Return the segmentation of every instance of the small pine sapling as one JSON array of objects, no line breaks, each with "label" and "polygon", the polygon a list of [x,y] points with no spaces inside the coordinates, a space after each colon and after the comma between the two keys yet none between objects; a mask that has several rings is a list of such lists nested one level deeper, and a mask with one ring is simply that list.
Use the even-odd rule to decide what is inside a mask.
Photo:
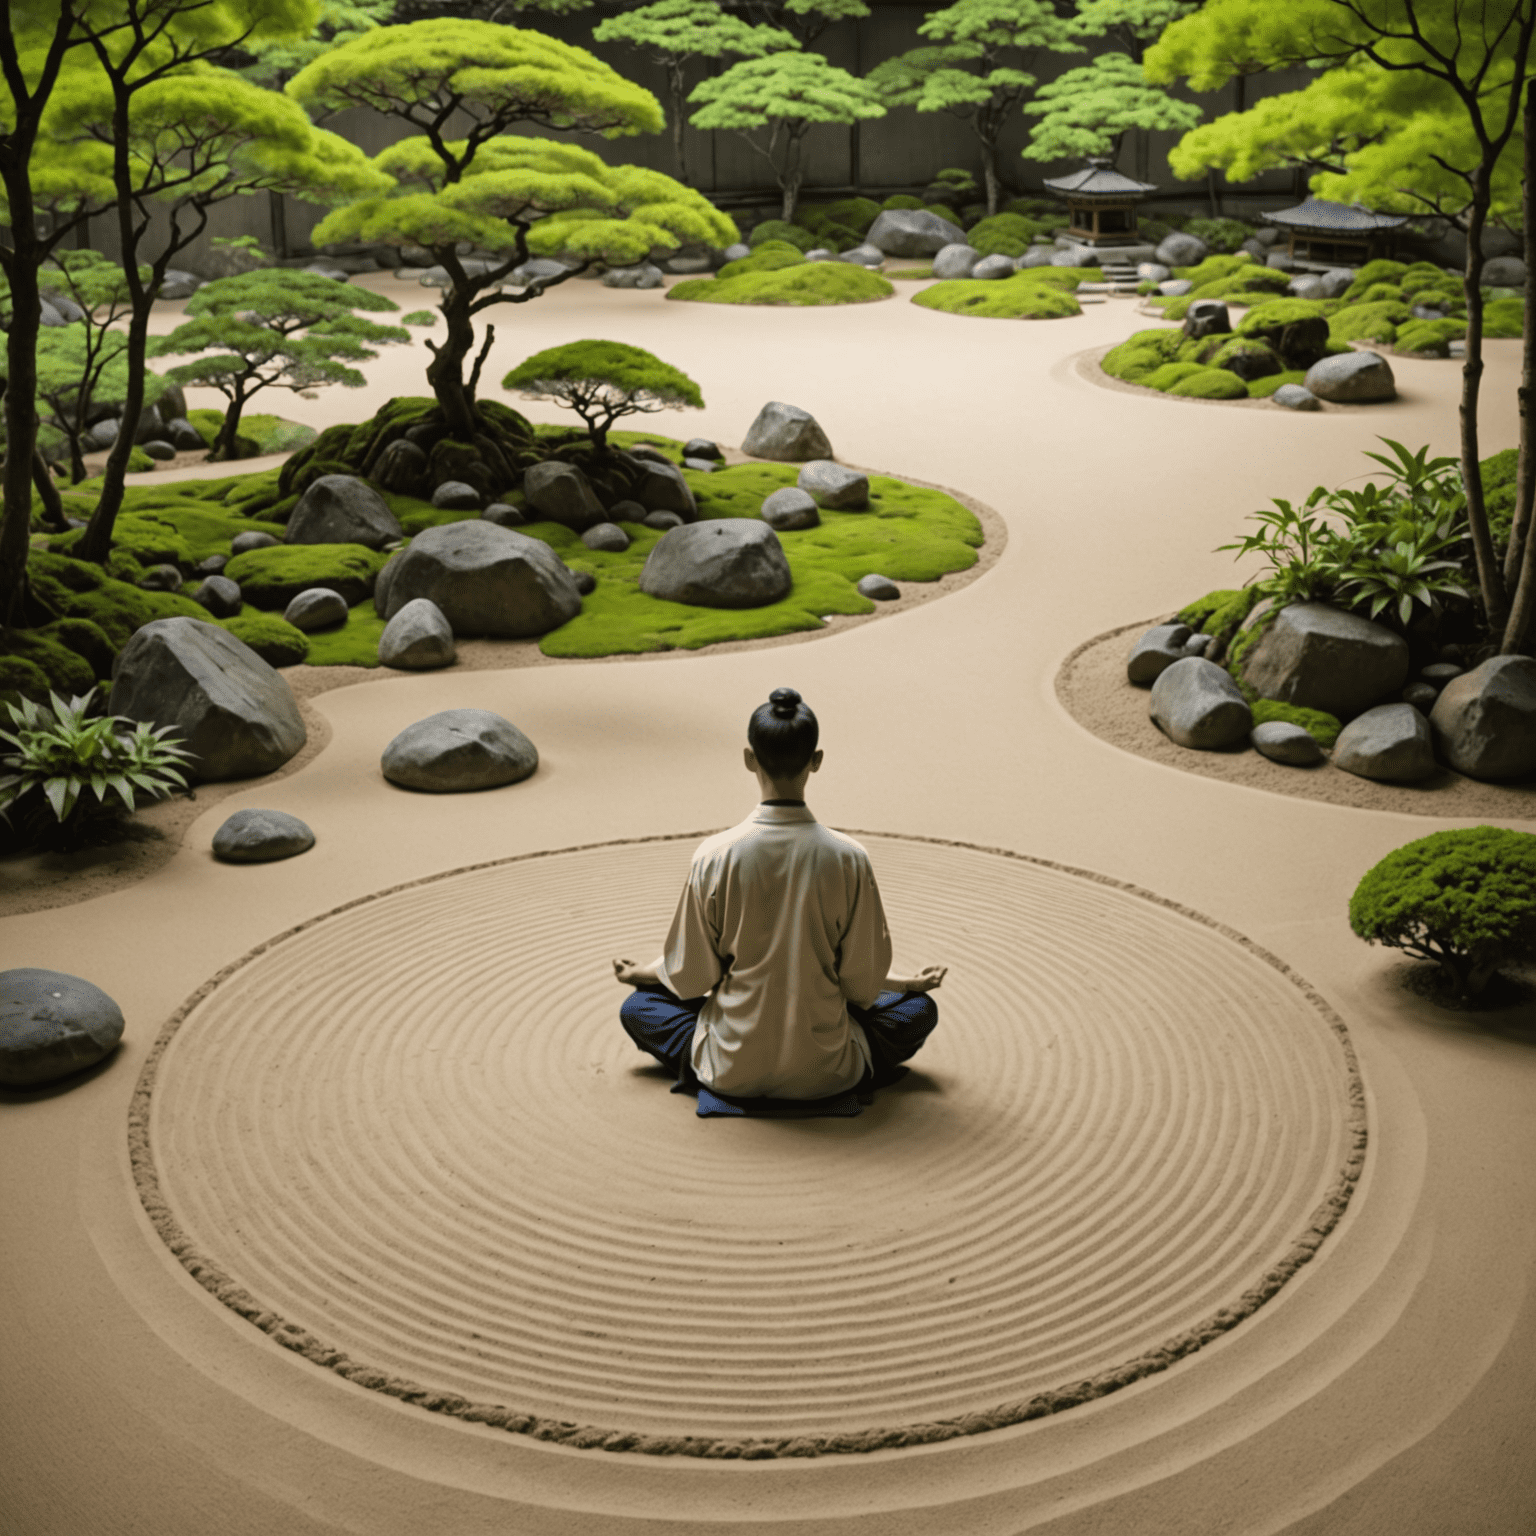
[{"label": "small pine sapling", "polygon": [[704,402],[698,386],[692,379],[641,348],[609,341],[587,340],[547,349],[531,356],[504,377],[503,387],[531,399],[551,399],[578,413],[586,426],[596,457],[607,454],[606,436],[615,421],[624,416],[686,407],[702,409]]},{"label": "small pine sapling", "polygon": [[294,390],[309,399],[319,386],[334,384],[356,389],[366,382],[363,374],[346,364],[375,358],[377,345],[410,340],[404,327],[380,324],[353,313],[358,309],[398,312],[398,305],[382,295],[318,274],[279,268],[265,268],[212,281],[201,288],[187,304],[188,321],[151,345],[156,356],[213,350],[211,354],[168,370],[167,377],[180,385],[195,384],[217,389],[230,403],[208,458],[212,461],[233,459],[241,415],[250,398],[263,388],[275,386]]}]

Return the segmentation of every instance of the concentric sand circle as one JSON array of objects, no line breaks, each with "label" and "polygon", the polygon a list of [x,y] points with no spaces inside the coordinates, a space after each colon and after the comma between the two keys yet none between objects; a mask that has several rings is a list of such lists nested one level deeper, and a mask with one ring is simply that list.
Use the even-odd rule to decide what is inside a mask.
[{"label": "concentric sand circle", "polygon": [[166,1239],[204,1284],[276,1337],[353,1379],[461,1416],[606,1448],[790,1455],[944,1437],[1040,1414],[1155,1371],[1245,1317],[1308,1259],[1338,1216],[1363,1157],[1362,1101],[1347,1040],[1325,1006],[1262,951],[1202,919],[1091,875],[971,847],[867,835],[903,964],[948,963],[939,1028],[908,1078],[855,1120],[701,1121],[620,1031],[610,955],[648,959],[658,951],[694,841],[674,839],[573,850],[466,870],[351,904],[265,946],[204,989],[162,1035],[136,1103],[134,1150],[146,1205]]}]

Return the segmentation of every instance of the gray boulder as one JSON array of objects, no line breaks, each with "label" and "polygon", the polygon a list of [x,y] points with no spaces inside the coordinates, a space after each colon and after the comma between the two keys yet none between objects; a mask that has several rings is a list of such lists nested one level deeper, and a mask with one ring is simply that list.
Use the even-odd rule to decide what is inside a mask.
[{"label": "gray boulder", "polygon": [[307,733],[289,685],[278,672],[226,629],[187,616],[154,620],[138,629],[115,659],[109,708],[112,713],[174,729],[194,755],[187,776],[200,781],[239,779],[268,773],[281,766],[303,747]]},{"label": "gray boulder", "polygon": [[726,262],[744,259],[752,254],[751,247],[744,242],[736,242],[726,247],[722,253]]},{"label": "gray boulder", "polygon": [[485,500],[474,486],[462,481],[449,480],[441,483],[433,492],[431,500],[434,507],[441,510],[481,510]]},{"label": "gray boulder", "polygon": [[399,437],[386,445],[373,463],[370,477],[380,488],[399,494],[414,494],[422,488],[429,469],[428,455],[421,446],[405,437]]},{"label": "gray boulder", "polygon": [[1515,779],[1536,774],[1536,660],[1522,655],[1498,655],[1445,683],[1429,715],[1433,741],[1441,760],[1456,771],[1477,779]]},{"label": "gray boulder", "polygon": [[1168,297],[1181,297],[1191,292],[1194,285],[1189,279],[1169,279],[1158,283],[1159,293]]},{"label": "gray boulder", "polygon": [[1013,258],[999,253],[986,256],[976,263],[970,274],[972,279],[982,281],[1000,280],[1011,276],[1015,270]]},{"label": "gray boulder", "polygon": [[1255,726],[1250,735],[1250,743],[1262,755],[1275,762],[1290,766],[1311,766],[1323,761],[1322,748],[1307,730],[1295,723],[1282,721],[1268,721]]},{"label": "gray boulder", "polygon": [[825,432],[809,413],[795,406],[771,400],[762,408],[742,442],[742,451],[752,457],[788,462],[803,462],[808,460],[833,458],[833,450]]},{"label": "gray boulder", "polygon": [[1172,273],[1169,267],[1159,262],[1144,262],[1139,264],[1136,270],[1137,276],[1140,280],[1160,283],[1172,279]]},{"label": "gray boulder", "polygon": [[948,280],[969,278],[980,259],[982,253],[962,240],[942,247],[934,256],[932,264],[932,274],[935,279]]},{"label": "gray boulder", "polygon": [[1176,231],[1169,234],[1157,246],[1155,257],[1156,261],[1171,268],[1182,266],[1188,267],[1198,265],[1209,253],[1207,244],[1195,236]]},{"label": "gray boulder", "polygon": [[765,522],[730,517],[689,524],[667,531],[652,549],[638,581],[641,590],[651,596],[704,607],[740,609],[762,606],[786,597],[793,586],[791,573],[777,534]]},{"label": "gray boulder", "polygon": [[876,218],[866,234],[866,241],[887,256],[912,257],[934,256],[947,245],[964,243],[964,232],[955,224],[925,210],[883,210]]},{"label": "gray boulder", "polygon": [[1326,356],[1311,366],[1303,380],[1304,387],[1320,399],[1340,403],[1368,403],[1393,399],[1396,395],[1395,382],[1391,367],[1384,356],[1371,350],[1359,350],[1345,354]]},{"label": "gray boulder", "polygon": [[287,544],[316,544],[357,543],[374,550],[403,537],[403,529],[378,491],[361,478],[349,475],[325,475],[314,480],[300,498],[287,524],[285,537]]},{"label": "gray boulder", "polygon": [[1409,651],[1405,639],[1379,624],[1321,603],[1303,603],[1283,608],[1252,652],[1244,670],[1245,679],[1263,697],[1321,710],[1346,719],[1401,691],[1409,672]]},{"label": "gray boulder", "polygon": [[1230,334],[1233,329],[1227,305],[1218,299],[1204,299],[1195,301],[1189,305],[1183,325],[1183,331],[1186,337],[1193,339],[1209,336]]},{"label": "gray boulder", "polygon": [[59,292],[45,290],[40,295],[43,300],[50,304],[66,323],[72,324],[85,318],[85,310],[71,298]]},{"label": "gray boulder", "polygon": [[809,493],[821,508],[831,510],[862,510],[868,507],[869,483],[867,474],[844,467],[831,460],[811,460],[802,467],[797,478],[798,488]]},{"label": "gray boulder", "polygon": [[378,654],[381,665],[408,670],[428,670],[451,664],[457,656],[452,628],[441,610],[430,599],[416,598],[406,603],[386,625],[378,645]]},{"label": "gray boulder", "polygon": [[228,863],[260,863],[276,861],[298,855],[313,847],[316,840],[313,831],[300,819],[284,812],[267,809],[250,808],[239,811],[227,818],[214,835],[212,849],[215,858]]},{"label": "gray boulder", "polygon": [[218,574],[207,576],[193,594],[193,600],[197,602],[216,618],[229,618],[239,614],[242,604],[241,589],[235,581]]},{"label": "gray boulder", "polygon": [[606,519],[606,514],[590,484],[578,468],[558,459],[531,466],[525,473],[523,488],[527,504],[536,518],[557,522],[578,534]]},{"label": "gray boulder", "polygon": [[191,273],[175,269],[166,270],[156,297],[162,299],[176,300],[190,298],[202,285],[201,280]]},{"label": "gray boulder", "polygon": [[[542,287],[553,279],[562,278],[569,270],[564,263],[550,258],[533,258],[514,267],[507,280],[514,285],[524,287],[537,286]],[[433,286],[443,286],[440,281]],[[433,271],[442,272],[440,267]]]},{"label": "gray boulder", "polygon": [[1318,300],[1323,298],[1321,277],[1316,274],[1298,274],[1291,279],[1289,290],[1291,296],[1309,300]]},{"label": "gray boulder", "polygon": [[94,1065],[115,1049],[124,1031],[124,1016],[114,1000],[91,983],[70,973],[27,967],[0,971],[0,1087],[28,1088],[47,1083]]},{"label": "gray boulder", "polygon": [[646,514],[643,520],[645,526],[665,531],[682,525],[682,519],[674,513],[661,511]]},{"label": "gray boulder", "polygon": [[1518,256],[1506,255],[1493,257],[1485,263],[1482,274],[1482,285],[1488,287],[1523,287],[1528,279],[1525,262]]},{"label": "gray boulder", "polygon": [[1434,773],[1436,766],[1428,720],[1409,703],[1395,702],[1370,708],[1343,728],[1333,749],[1333,762],[1336,767],[1357,776],[1381,782],[1405,783],[1418,781]]},{"label": "gray boulder", "polygon": [[496,502],[482,509],[481,519],[499,526],[513,528],[522,526],[527,520],[522,510],[511,504],[503,502]]},{"label": "gray boulder", "polygon": [[1414,682],[1407,685],[1402,692],[1401,699],[1427,715],[1431,712],[1438,697],[1437,689],[1425,682]]},{"label": "gray boulder", "polygon": [[1188,654],[1184,648],[1192,634],[1191,628],[1183,624],[1167,624],[1152,627],[1145,631],[1132,647],[1127,660],[1127,677],[1132,684],[1150,685],[1170,666]]},{"label": "gray boulder", "polygon": [[1432,686],[1437,692],[1455,678],[1466,674],[1465,669],[1453,662],[1439,662],[1424,667],[1419,674],[1421,681]]},{"label": "gray boulder", "polygon": [[1036,245],[1018,257],[1015,264],[1016,270],[1023,270],[1053,265],[1053,251],[1051,247]]},{"label": "gray boulder", "polygon": [[801,530],[820,526],[820,519],[816,501],[809,493],[796,487],[785,487],[770,494],[761,504],[760,514],[764,522],[777,531]]},{"label": "gray boulder", "polygon": [[183,417],[169,419],[165,425],[165,437],[176,450],[194,452],[203,450],[207,447],[202,436],[190,422]]},{"label": "gray boulder", "polygon": [[1305,386],[1292,383],[1279,386],[1270,398],[1278,405],[1292,411],[1315,412],[1321,410],[1321,401]]},{"label": "gray boulder", "polygon": [[253,550],[275,546],[280,541],[272,534],[258,530],[250,530],[235,535],[231,542],[231,555],[240,555]]},{"label": "gray boulder", "polygon": [[386,566],[379,583],[385,590],[381,615],[389,621],[415,598],[429,598],[443,612],[454,634],[520,638],[540,635],[563,624],[581,610],[581,598],[570,572],[546,543],[479,518],[428,528]]},{"label": "gray boulder", "polygon": [[628,549],[630,542],[629,536],[614,522],[609,521],[598,524],[584,532],[581,537],[583,544],[592,550],[618,553]]},{"label": "gray boulder", "polygon": [[152,459],[163,462],[176,458],[176,450],[172,444],[159,438],[152,438],[141,445],[144,452]]},{"label": "gray boulder", "polygon": [[42,327],[55,328],[64,327],[69,323],[59,309],[46,298],[40,298],[39,303],[39,322]]},{"label": "gray boulder", "polygon": [[867,241],[865,243],[837,255],[833,259],[843,262],[873,268],[882,266],[885,258],[884,252],[877,246]]},{"label": "gray boulder", "polygon": [[875,601],[896,601],[902,596],[899,587],[887,577],[877,573],[868,573],[857,582],[857,590],[865,597]]},{"label": "gray boulder", "polygon": [[115,418],[108,418],[96,423],[84,434],[83,445],[85,451],[109,450],[115,443],[121,429],[120,421]]},{"label": "gray boulder", "polygon": [[725,455],[714,441],[701,438],[687,440],[683,449],[683,457],[719,461],[724,459]]},{"label": "gray boulder", "polygon": [[1272,269],[1284,272],[1294,272],[1297,268],[1296,260],[1286,251],[1270,251],[1263,259],[1265,265]]},{"label": "gray boulder", "polygon": [[428,792],[447,793],[479,790],[518,782],[530,776],[538,766],[538,753],[532,742],[507,719],[488,711],[476,709],[453,709],[434,714],[407,727],[388,744],[381,758],[383,776],[399,786]]},{"label": "gray boulder", "polygon": [[1246,740],[1253,727],[1251,710],[1236,682],[1221,666],[1204,658],[1183,657],[1164,669],[1153,684],[1149,701],[1149,717],[1176,744],[1198,750],[1217,750]]},{"label": "gray boulder", "polygon": [[644,473],[634,488],[634,498],[648,511],[665,511],[674,513],[686,523],[697,519],[697,504],[692,491],[680,469],[669,462],[646,464]]},{"label": "gray boulder", "polygon": [[1327,299],[1342,297],[1355,280],[1357,273],[1353,268],[1334,268],[1319,274],[1320,289],[1316,297]]},{"label": "gray boulder", "polygon": [[[663,287],[664,275],[660,267],[648,261],[629,267],[613,268],[603,274],[602,284],[609,287],[647,290]],[[669,267],[674,272],[696,271],[700,272],[708,270],[710,264],[707,258],[674,258]]]},{"label": "gray boulder", "polygon": [[307,634],[345,624],[349,611],[346,599],[341,593],[327,587],[314,587],[297,593],[290,601],[283,614],[284,620]]}]

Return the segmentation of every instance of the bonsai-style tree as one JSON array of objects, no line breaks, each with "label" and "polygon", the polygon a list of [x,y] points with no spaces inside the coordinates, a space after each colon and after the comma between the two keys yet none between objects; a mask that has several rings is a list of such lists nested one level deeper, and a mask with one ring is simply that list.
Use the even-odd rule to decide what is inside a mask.
[{"label": "bonsai-style tree", "polygon": [[366,383],[364,375],[346,363],[375,359],[377,345],[410,340],[404,327],[379,324],[354,313],[357,309],[397,312],[399,306],[385,296],[317,274],[280,268],[268,268],[218,279],[202,286],[187,304],[188,321],[150,344],[154,357],[214,350],[208,355],[167,370],[166,377],[178,385],[201,385],[217,389],[229,402],[223,423],[208,456],[211,461],[233,459],[242,413],[252,396],[267,387],[284,387],[312,398],[316,388],[333,383],[356,389]]},{"label": "bonsai-style tree", "polygon": [[696,58],[718,59],[727,54],[752,58],[797,46],[795,38],[779,28],[753,25],[727,12],[714,0],[660,0],[623,13],[601,22],[593,31],[594,40],[626,42],[641,50],[666,73],[677,179],[688,182],[684,141],[685,69]]},{"label": "bonsai-style tree", "polygon": [[1118,157],[1125,135],[1132,130],[1189,130],[1203,116],[1200,106],[1174,99],[1165,89],[1147,82],[1141,64],[1121,52],[1100,54],[1091,64],[1070,70],[1041,88],[1023,111],[1039,119],[1022,156],[1039,161],[1098,156]]},{"label": "bonsai-style tree", "polygon": [[[287,89],[295,99],[320,112],[364,105],[421,130],[381,152],[372,165],[395,182],[395,195],[367,197],[328,216],[314,232],[316,243],[352,238],[414,245],[427,249],[446,272],[444,340],[427,342],[434,355],[426,376],[455,439],[495,434],[474,410],[477,376],[494,334],[491,326],[468,379],[464,364],[474,344],[474,316],[494,304],[526,302],[598,260],[625,265],[688,242],[730,243],[736,228],[703,198],[667,176],[627,166],[613,167],[575,145],[513,135],[508,130],[526,124],[620,136],[659,131],[664,119],[655,98],[588,54],[536,32],[472,21],[443,20],[380,28],[328,52],[295,77]],[[507,292],[501,286],[530,254],[562,257],[567,272]],[[468,117],[472,126],[464,139],[446,139],[449,124]],[[484,260],[465,260],[475,247],[488,254]]]},{"label": "bonsai-style tree", "polygon": [[[1483,366],[1482,235],[1501,184],[1510,185],[1505,156],[1516,156],[1536,14],[1536,0],[1289,0],[1281,7],[1262,0],[1210,0],[1201,12],[1174,23],[1145,57],[1149,79],[1187,78],[1196,90],[1214,89],[1233,75],[1240,59],[1248,70],[1304,65],[1344,74],[1334,88],[1308,87],[1328,102],[1318,121],[1318,100],[1294,104],[1314,121],[1315,149],[1338,159],[1336,171],[1313,176],[1312,189],[1328,197],[1389,209],[1451,212],[1467,233],[1467,252],[1463,283],[1468,317],[1461,408],[1461,465],[1482,604],[1489,629],[1509,651],[1526,649],[1536,622],[1536,553],[1527,535],[1536,480],[1528,422],[1533,339],[1528,334],[1527,377],[1521,396],[1522,446],[1514,536],[1521,544],[1513,592],[1493,545],[1479,468],[1478,405]],[[1227,130],[1208,140],[1202,160],[1237,163],[1236,143],[1244,140],[1243,163],[1262,169],[1266,153],[1244,128],[1264,108],[1263,126],[1273,126],[1275,108],[1264,104],[1227,121]],[[1291,139],[1267,163],[1282,165],[1297,147]],[[1175,167],[1183,176],[1195,169],[1190,154]],[[1527,257],[1533,258],[1533,231],[1526,225]]]},{"label": "bonsai-style tree", "polygon": [[627,415],[687,407],[702,408],[705,402],[695,381],[641,348],[609,341],[586,340],[546,349],[530,357],[503,378],[503,387],[531,399],[550,399],[576,412],[586,426],[596,458],[607,455],[606,436],[615,421]]},{"label": "bonsai-style tree", "polygon": [[237,72],[253,83],[271,88],[280,88],[306,65],[332,48],[391,21],[396,12],[396,0],[319,0],[317,23],[306,35],[251,38],[239,49],[251,61],[238,67]]},{"label": "bonsai-style tree", "polygon": [[1380,943],[1440,966],[1451,996],[1458,1002],[1477,1002],[1501,966],[1536,955],[1536,835],[1490,826],[1440,831],[1405,845],[1386,856],[1362,878],[1349,904],[1350,929],[1369,943]]},{"label": "bonsai-style tree", "polygon": [[690,119],[694,126],[709,130],[722,129],[737,132],[770,163],[782,194],[781,218],[792,222],[804,174],[803,149],[805,136],[815,123],[850,123],[884,116],[887,111],[874,87],[835,67],[819,54],[795,52],[742,61],[720,75],[696,85],[688,100],[701,104]]},{"label": "bonsai-style tree", "polygon": [[1081,53],[1071,22],[1060,18],[1048,0],[958,0],[953,4],[929,15],[917,30],[937,44],[913,50],[881,63],[866,78],[890,106],[913,108],[919,112],[945,111],[968,123],[981,148],[988,216],[996,215],[1001,200],[996,147],[1005,127],[1038,81],[1028,67],[1042,52]]}]

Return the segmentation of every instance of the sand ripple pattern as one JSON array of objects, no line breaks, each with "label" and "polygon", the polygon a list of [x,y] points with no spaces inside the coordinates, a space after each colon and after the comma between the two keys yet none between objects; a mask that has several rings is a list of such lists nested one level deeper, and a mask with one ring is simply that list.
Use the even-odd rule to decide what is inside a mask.
[{"label": "sand ripple pattern", "polygon": [[939,1028],[910,1077],[855,1120],[701,1121],[619,1030],[610,954],[650,958],[667,926],[695,839],[663,839],[506,860],[369,897],[281,936],[216,977],[168,1024],[145,1071],[129,1136],[143,1197],[162,1235],[204,1285],[282,1343],[355,1380],[432,1409],[582,1446],[697,1455],[825,1454],[947,1438],[1050,1413],[1161,1369],[1246,1317],[1310,1258],[1342,1211],[1364,1158],[1363,1096],[1347,1037],[1327,1006],[1269,955],[1209,921],[1104,879],[998,851],[864,833],[884,891],[902,963],[948,962]]}]

